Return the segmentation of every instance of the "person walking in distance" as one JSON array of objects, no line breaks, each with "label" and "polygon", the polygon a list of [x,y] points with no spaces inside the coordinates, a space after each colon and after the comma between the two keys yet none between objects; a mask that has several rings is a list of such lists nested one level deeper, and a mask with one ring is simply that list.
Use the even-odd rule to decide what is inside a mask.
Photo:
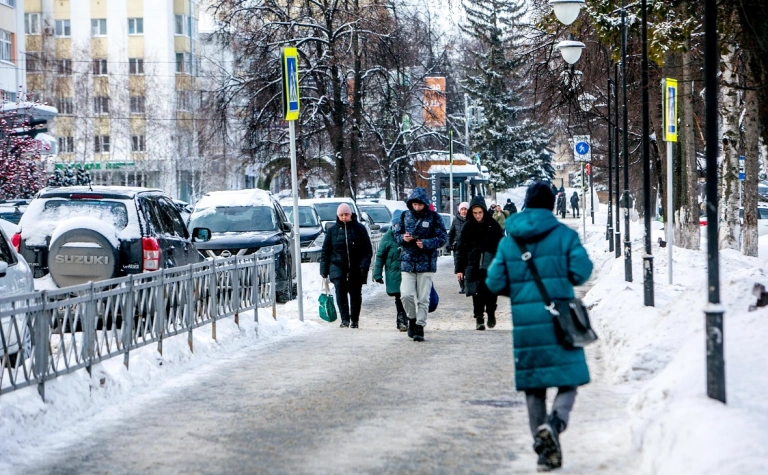
[{"label": "person walking in distance", "polygon": [[570,202],[572,209],[572,217],[578,218],[579,216],[579,199],[578,195],[576,191],[575,190],[570,198]]},{"label": "person walking in distance", "polygon": [[[510,217],[506,223],[507,235],[499,245],[497,254],[489,269],[486,284],[492,293],[510,295],[513,329],[513,345],[516,390],[525,391],[531,433],[534,440],[533,448],[538,455],[538,471],[549,471],[562,465],[560,436],[566,429],[577,392],[577,387],[589,383],[590,377],[583,349],[566,349],[558,342],[552,317],[533,279],[516,240],[524,243],[528,250],[526,257],[532,258],[551,299],[573,299],[575,285],[582,285],[590,276],[593,266],[576,232],[560,222],[552,213],[555,198],[548,185],[537,183],[527,189],[525,210]],[[546,390],[552,387],[558,388],[551,412],[547,413]]]},{"label": "person walking in distance", "polygon": [[565,219],[567,212],[567,201],[566,203],[567,198],[565,193],[565,189],[561,186],[558,192],[557,196],[557,200],[558,214],[560,214],[561,218]]},{"label": "person walking in distance", "polygon": [[430,201],[424,187],[416,187],[407,201],[408,210],[401,215],[401,224],[394,232],[395,240],[401,247],[401,298],[409,320],[408,335],[415,341],[424,341],[424,327],[426,326],[432,281],[437,265],[438,249],[445,245],[448,239],[442,219],[439,215],[430,209]]},{"label": "person walking in distance", "polygon": [[492,213],[492,218],[497,221],[501,229],[504,229],[504,225],[506,218],[506,216],[501,207],[501,206],[492,203],[490,211],[491,215]]},{"label": "person walking in distance", "polygon": [[373,278],[375,282],[382,284],[385,282],[384,273],[386,278],[386,291],[389,296],[395,297],[396,315],[396,325],[399,330],[403,332],[407,330],[407,318],[405,310],[402,303],[400,287],[401,285],[401,251],[395,240],[393,232],[400,226],[400,216],[403,210],[395,210],[393,214],[392,224],[380,241],[375,260]]},{"label": "person walking in distance", "polygon": [[488,317],[487,322],[488,328],[494,328],[496,324],[495,314],[497,306],[497,295],[490,292],[485,283],[488,268],[496,252],[498,244],[503,236],[503,231],[497,221],[493,219],[485,206],[485,199],[481,196],[475,196],[470,203],[471,216],[463,228],[459,241],[458,256],[455,267],[456,276],[460,281],[465,280],[465,287],[466,295],[472,297],[473,305],[473,313],[476,323],[476,330],[485,330],[484,312]]},{"label": "person walking in distance", "polygon": [[504,210],[507,217],[508,217],[513,214],[518,212],[518,211],[514,202],[512,202],[510,198],[508,198],[505,205],[503,209]]},{"label": "person walking in distance", "polygon": [[362,286],[366,281],[373,253],[370,239],[365,227],[360,223],[348,204],[342,203],[337,209],[337,219],[335,225],[328,230],[320,257],[320,273],[323,278],[330,278],[335,287],[337,304],[341,315],[341,327],[358,328],[362,301]]},{"label": "person walking in distance", "polygon": [[[448,244],[447,246],[448,250],[453,252],[454,264],[456,266],[458,255],[457,251],[459,239],[462,229],[467,220],[467,215],[469,207],[469,203],[463,202],[458,205],[458,210],[451,224],[451,227],[448,233]],[[464,279],[459,280],[460,289],[459,293],[465,293],[464,283]]]}]

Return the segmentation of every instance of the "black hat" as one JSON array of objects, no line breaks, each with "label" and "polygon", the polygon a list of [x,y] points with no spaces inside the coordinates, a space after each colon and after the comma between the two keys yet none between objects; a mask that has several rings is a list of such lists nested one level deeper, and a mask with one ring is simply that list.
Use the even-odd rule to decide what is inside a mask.
[{"label": "black hat", "polygon": [[511,203],[511,199],[509,197],[507,200],[507,203]]},{"label": "black hat", "polygon": [[526,193],[525,202],[526,208],[533,208],[550,209],[554,208],[555,200],[555,196],[551,188],[547,185],[538,181],[529,187]]}]

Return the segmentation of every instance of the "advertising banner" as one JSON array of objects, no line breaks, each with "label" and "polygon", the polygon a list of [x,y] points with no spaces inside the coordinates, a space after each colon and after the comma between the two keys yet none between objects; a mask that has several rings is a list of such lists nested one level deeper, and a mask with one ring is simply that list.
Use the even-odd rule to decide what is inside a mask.
[{"label": "advertising banner", "polygon": [[441,129],[445,128],[446,124],[446,111],[445,90],[446,82],[445,77],[427,77],[425,80],[424,103],[424,122],[427,127]]}]

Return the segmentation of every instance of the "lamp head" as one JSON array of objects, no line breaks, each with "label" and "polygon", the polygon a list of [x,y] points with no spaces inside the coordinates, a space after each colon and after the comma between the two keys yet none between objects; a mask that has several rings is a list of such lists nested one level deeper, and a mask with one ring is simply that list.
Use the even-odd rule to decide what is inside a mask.
[{"label": "lamp head", "polygon": [[585,47],[584,43],[578,41],[572,40],[565,40],[558,43],[555,48],[560,51],[563,58],[568,64],[575,64],[580,58],[582,51]]},{"label": "lamp head", "polygon": [[555,14],[558,20],[565,25],[569,25],[575,21],[579,14],[581,7],[585,4],[585,0],[550,0],[549,3],[553,8]]}]

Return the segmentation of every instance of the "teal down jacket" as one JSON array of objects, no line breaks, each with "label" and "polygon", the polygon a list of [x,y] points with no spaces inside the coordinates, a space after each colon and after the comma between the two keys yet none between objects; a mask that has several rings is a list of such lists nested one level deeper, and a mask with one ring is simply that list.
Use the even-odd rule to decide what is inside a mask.
[{"label": "teal down jacket", "polygon": [[569,299],[574,297],[573,285],[580,285],[587,281],[594,267],[576,232],[558,221],[550,209],[527,208],[521,212],[512,215],[506,220],[505,227],[508,234],[500,243],[486,280],[487,287],[496,294],[508,289],[510,295],[513,329],[513,346],[516,390],[565,386],[577,386],[587,384],[590,379],[583,349],[566,350],[557,341],[551,316],[525,262],[521,258],[521,252],[511,235],[523,239],[532,255],[543,282],[552,299]]},{"label": "teal down jacket", "polygon": [[384,235],[380,241],[375,260],[373,279],[377,280],[382,278],[382,271],[385,275],[386,291],[389,296],[400,294],[401,276],[401,268],[400,249],[395,241],[391,227]]}]

